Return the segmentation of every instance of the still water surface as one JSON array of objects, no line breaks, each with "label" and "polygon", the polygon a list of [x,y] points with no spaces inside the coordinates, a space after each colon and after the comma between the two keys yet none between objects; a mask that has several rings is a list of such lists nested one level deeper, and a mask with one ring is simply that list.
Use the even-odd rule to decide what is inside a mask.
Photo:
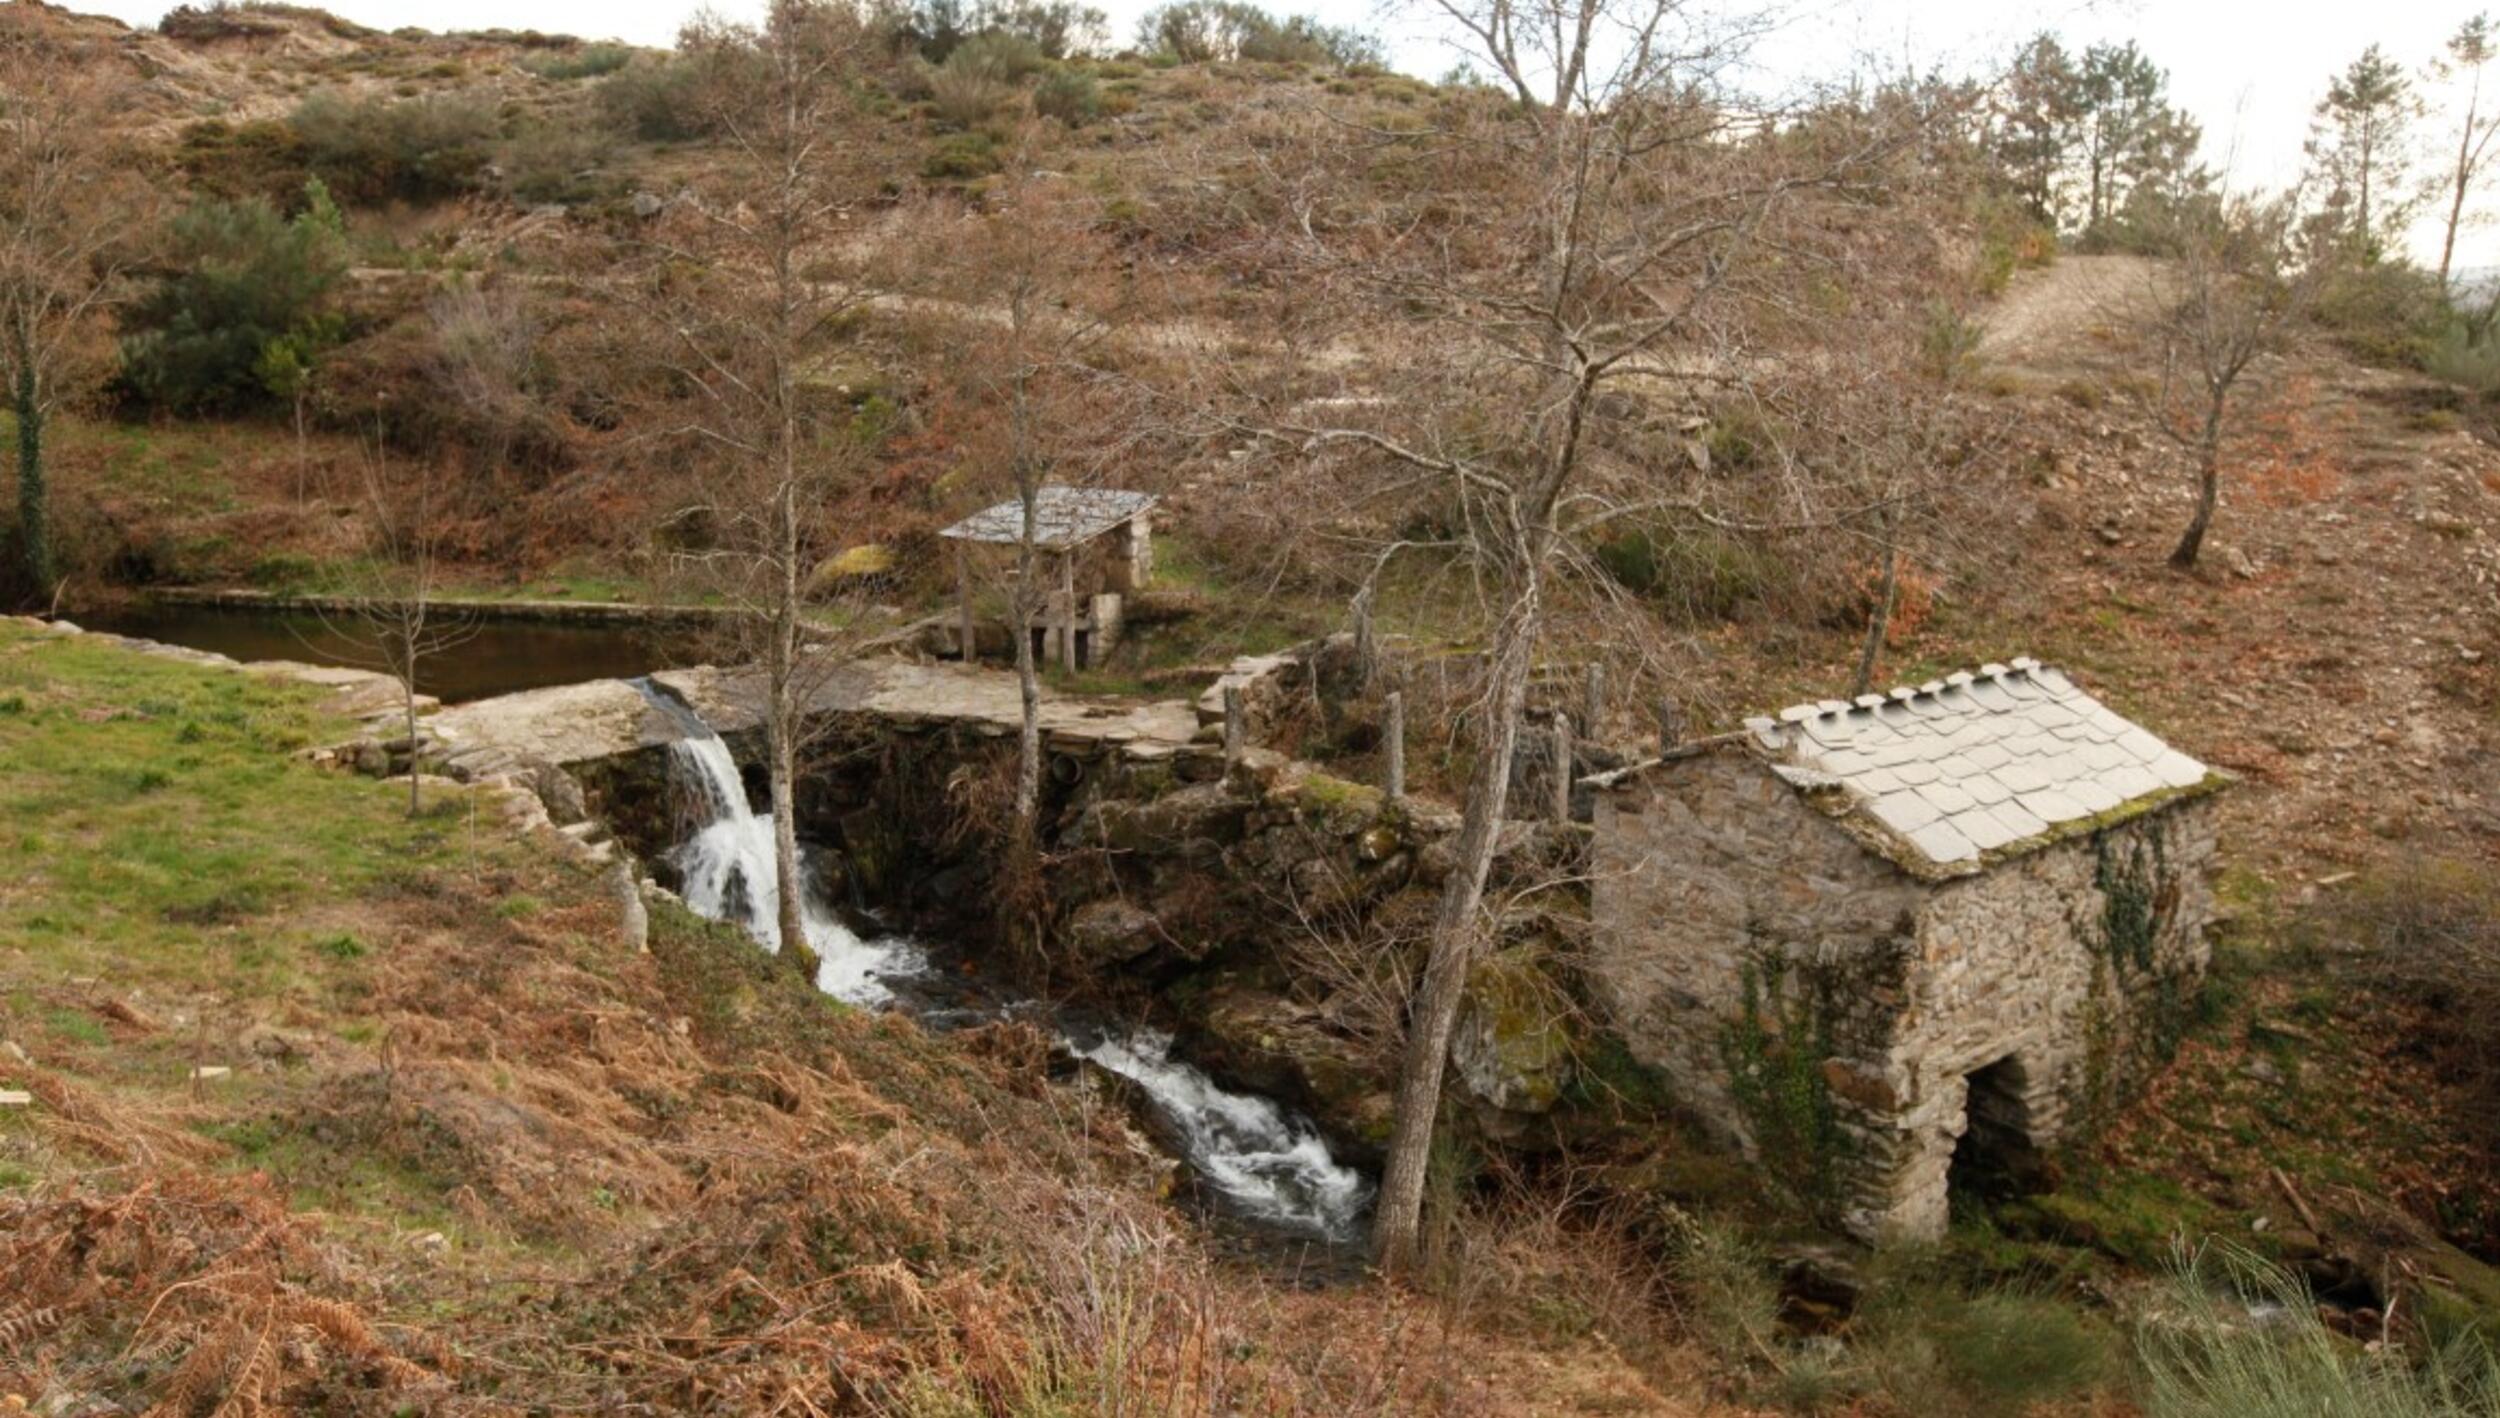
[{"label": "still water surface", "polygon": [[[484,617],[467,620],[464,640],[421,663],[418,690],[454,704],[528,689],[606,678],[627,678],[702,662],[707,657],[704,634],[698,627],[588,624],[510,617]],[[70,616],[81,627],[224,654],[239,660],[285,660],[371,669],[382,667],[354,618],[272,608],[139,602]]]}]

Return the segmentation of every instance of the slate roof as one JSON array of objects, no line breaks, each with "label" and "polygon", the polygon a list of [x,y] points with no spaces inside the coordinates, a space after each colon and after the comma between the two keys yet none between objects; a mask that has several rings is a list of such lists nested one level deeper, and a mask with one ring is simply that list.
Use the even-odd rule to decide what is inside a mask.
[{"label": "slate roof", "polygon": [[[1142,492],[1101,489],[1084,489],[1055,485],[1039,488],[1036,500],[1036,546],[1056,550],[1080,545],[1110,530],[1156,504],[1156,497]],[[941,537],[980,543],[1015,545],[1021,540],[1023,521],[1022,502],[1013,498],[975,514],[941,531]]]},{"label": "slate roof", "polygon": [[2223,777],[2100,703],[2059,671],[2024,658],[1881,695],[1803,704],[1745,723],[1751,743],[1783,779],[1811,797],[1834,793],[1839,814],[1856,817],[1936,867],[1977,867],[1984,853],[2042,845],[2061,826],[2098,817],[2134,802],[2221,783]]}]

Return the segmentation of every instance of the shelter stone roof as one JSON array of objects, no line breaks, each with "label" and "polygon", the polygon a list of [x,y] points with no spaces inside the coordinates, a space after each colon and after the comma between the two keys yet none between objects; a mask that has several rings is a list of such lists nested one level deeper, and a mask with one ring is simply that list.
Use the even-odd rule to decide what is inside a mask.
[{"label": "shelter stone roof", "polygon": [[1779,776],[1838,815],[1857,818],[1934,867],[1974,869],[1988,852],[2023,850],[2049,841],[2060,830],[2148,801],[2223,782],[2225,778],[2097,701],[2057,670],[2023,658],[1880,695],[1796,705],[1776,716],[1746,720],[1750,741]]},{"label": "shelter stone roof", "polygon": [[[1050,485],[1039,489],[1036,500],[1036,546],[1056,550],[1077,546],[1111,530],[1155,505],[1158,499],[1143,492]],[[982,543],[1015,545],[1022,539],[1023,507],[1021,500],[1012,499],[979,512],[941,531],[944,538]]]}]

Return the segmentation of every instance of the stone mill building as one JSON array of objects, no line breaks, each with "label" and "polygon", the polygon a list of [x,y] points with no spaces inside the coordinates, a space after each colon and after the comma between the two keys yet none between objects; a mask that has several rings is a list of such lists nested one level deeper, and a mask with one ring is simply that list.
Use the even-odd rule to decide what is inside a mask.
[{"label": "stone mill building", "polygon": [[1883,695],[1802,705],[1604,778],[1593,813],[1593,986],[1635,1055],[1673,1079],[1692,1110],[1868,1240],[1933,1237],[1945,1227],[1952,1189],[2021,1186],[2042,1147],[2075,1135],[2173,1042],[2207,960],[2214,839],[2211,794],[2228,780],[2100,703],[2057,670],[2022,659]]}]

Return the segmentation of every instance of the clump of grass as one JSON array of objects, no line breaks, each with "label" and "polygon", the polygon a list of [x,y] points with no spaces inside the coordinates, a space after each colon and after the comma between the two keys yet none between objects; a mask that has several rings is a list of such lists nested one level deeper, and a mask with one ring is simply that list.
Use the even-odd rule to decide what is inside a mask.
[{"label": "clump of grass", "polygon": [[2136,1349],[2144,1371],[2144,1406],[2151,1418],[2487,1418],[2500,1411],[2500,1368],[2485,1340],[2470,1333],[2437,1348],[2411,1352],[2396,1344],[2364,1349],[2327,1328],[2298,1279],[2251,1253],[2216,1246],[2179,1257],[2168,1292],[2137,1326]]},{"label": "clump of grass", "polygon": [[1871,1388],[1934,1418],[2025,1412],[2034,1404],[2086,1395],[2109,1378],[2116,1368],[2117,1340],[2109,1327],[2072,1301],[2018,1283],[1967,1292],[1952,1282],[1931,1279],[1892,1288],[1870,1300],[1863,1317],[1859,1348]]}]

